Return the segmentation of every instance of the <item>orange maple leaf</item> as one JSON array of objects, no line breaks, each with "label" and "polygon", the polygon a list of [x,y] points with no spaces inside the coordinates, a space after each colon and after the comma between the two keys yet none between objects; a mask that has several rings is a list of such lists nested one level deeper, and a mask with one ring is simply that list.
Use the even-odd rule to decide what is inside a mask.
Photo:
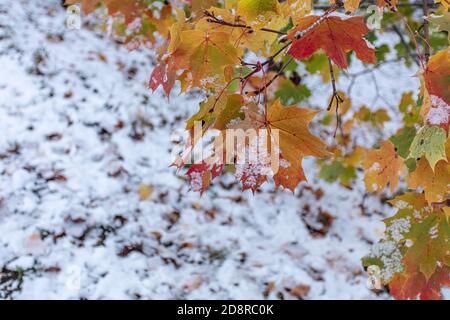
[{"label": "orange maple leaf", "polygon": [[397,187],[399,178],[405,168],[403,159],[398,155],[392,142],[388,141],[382,141],[380,150],[372,150],[368,152],[366,160],[364,161],[365,177],[364,179],[367,189],[372,192],[376,191],[380,191],[389,183],[391,192],[394,192]]}]

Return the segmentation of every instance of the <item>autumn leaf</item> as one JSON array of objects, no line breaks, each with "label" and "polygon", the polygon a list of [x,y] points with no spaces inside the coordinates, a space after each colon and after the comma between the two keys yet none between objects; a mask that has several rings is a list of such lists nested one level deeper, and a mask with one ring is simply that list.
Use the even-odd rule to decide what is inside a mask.
[{"label": "autumn leaf", "polygon": [[[347,12],[354,12],[359,8],[360,2],[362,0],[344,0],[343,3],[344,3],[344,7]],[[336,0],[330,0],[330,3],[335,4],[336,2]]]},{"label": "autumn leaf", "polygon": [[438,300],[442,299],[441,287],[446,286],[450,286],[450,268],[445,266],[439,268],[428,281],[426,279],[424,275],[418,271],[412,273],[400,274],[395,275],[389,286],[390,288],[390,293],[397,299],[405,300],[410,299],[415,299],[419,298],[423,300]]},{"label": "autumn leaf", "polygon": [[[273,138],[277,131],[279,139],[274,139],[276,146],[280,154],[279,167],[277,172],[274,172],[274,179],[277,186],[281,186],[289,189],[293,191],[298,184],[305,179],[301,164],[301,160],[306,156],[324,157],[328,155],[325,143],[318,138],[314,136],[309,132],[308,125],[317,112],[312,110],[299,108],[295,106],[284,107],[278,99],[269,106],[267,116],[261,114],[254,110],[247,110],[245,120],[238,124],[232,127],[233,129],[242,128],[253,128],[258,130],[265,129],[271,134]],[[271,150],[266,150],[269,155]],[[255,179],[258,183],[261,179]]]},{"label": "autumn leaf", "polygon": [[167,47],[163,47],[161,51],[158,61],[158,63],[153,70],[149,82],[149,88],[155,91],[158,87],[162,86],[167,96],[169,96],[176,81],[177,77],[177,69],[174,63],[173,56],[165,53]]},{"label": "autumn leaf", "polygon": [[177,21],[169,28],[170,32],[170,42],[168,46],[167,51],[172,54],[178,47],[181,41],[181,33],[183,30],[185,26],[185,22],[186,18],[185,12],[181,9],[177,9],[176,14],[177,12]]},{"label": "autumn leaf", "polygon": [[213,164],[212,165],[206,161],[202,161],[201,163],[197,164],[192,164],[186,173],[186,175],[189,179],[191,191],[203,193],[210,185],[213,179],[217,177],[221,174],[223,169],[223,165],[219,165]]},{"label": "autumn leaf", "polygon": [[395,10],[398,0],[377,0],[377,6],[381,8],[385,7],[383,6],[388,6],[391,10]]},{"label": "autumn leaf", "polygon": [[239,63],[238,51],[230,42],[230,35],[223,32],[213,32],[206,30],[188,30],[181,32],[180,36],[181,40],[178,48],[175,52],[177,69],[182,69],[189,70],[192,75],[192,86],[205,87],[209,85],[214,85],[217,80],[223,78],[224,70],[225,66]]},{"label": "autumn leaf", "polygon": [[447,11],[443,11],[438,15],[432,14],[427,17],[427,20],[431,22],[433,26],[434,25],[438,27],[438,31],[446,31],[448,34],[448,41],[450,44],[450,13]]},{"label": "autumn leaf", "polygon": [[394,276],[390,283],[391,293],[398,299],[442,299],[440,291],[441,286],[450,285],[450,256],[448,240],[450,237],[450,228],[448,220],[441,212],[431,212],[424,219],[416,223],[412,224],[410,229],[405,235],[406,240],[409,244],[403,259],[405,266],[405,271],[400,274]]},{"label": "autumn leaf", "polygon": [[360,121],[361,122],[366,122],[374,126],[375,127],[382,127],[382,126],[385,122],[390,120],[390,118],[386,110],[384,109],[379,109],[375,111],[370,109],[366,106],[362,105],[360,108],[356,113],[355,111],[354,117],[355,119]]},{"label": "autumn leaf", "polygon": [[262,17],[266,18],[268,15],[272,15],[279,12],[279,5],[278,0],[238,0],[237,14],[242,16],[250,22],[259,19]]},{"label": "autumn leaf", "polygon": [[396,149],[398,154],[402,157],[406,159],[409,154],[410,150],[410,147],[416,135],[416,129],[413,127],[404,127],[395,135],[390,138],[390,140],[394,145]]},{"label": "autumn leaf", "polygon": [[331,60],[337,65],[343,68],[348,68],[346,53],[354,50],[359,60],[368,63],[375,63],[375,50],[371,48],[363,37],[369,30],[365,24],[363,17],[352,17],[345,19],[335,16],[326,17],[318,26],[311,27],[322,18],[319,16],[308,16],[299,20],[297,26],[288,32],[288,37],[294,42],[288,52],[290,55],[299,60],[308,58],[318,50],[323,49]]},{"label": "autumn leaf", "polygon": [[137,18],[140,17],[145,9],[145,4],[140,0],[133,1],[113,0],[103,0],[108,10],[108,14],[111,15],[121,14],[124,16],[126,25],[132,22]]},{"label": "autumn leaf", "polygon": [[448,11],[450,7],[450,4],[448,0],[434,0],[435,3],[439,3],[444,9],[446,11]]},{"label": "autumn leaf", "polygon": [[194,15],[198,15],[200,14],[202,10],[208,9],[213,6],[216,6],[219,2],[219,0],[187,0],[189,1],[191,6],[190,6],[192,11]]},{"label": "autumn leaf", "polygon": [[285,0],[279,5],[281,5],[280,12],[283,17],[287,19],[292,18],[294,23],[296,23],[299,18],[299,17],[303,17],[312,10],[312,0]]},{"label": "autumn leaf", "polygon": [[424,155],[428,161],[430,165],[432,170],[435,171],[435,166],[438,161],[443,160],[447,161],[445,151],[446,137],[446,133],[444,129],[435,126],[431,127],[427,126],[423,126],[419,131],[415,137],[411,145],[410,149],[410,153],[408,158],[418,159]]},{"label": "autumn leaf", "polygon": [[427,205],[426,199],[422,193],[407,193],[389,202],[397,208],[397,213],[392,217],[385,220],[386,228],[385,237],[373,247],[370,254],[362,260],[367,267],[374,265],[380,268],[379,276],[382,283],[388,284],[392,295],[397,299],[441,299],[440,287],[449,285],[449,273],[450,255],[448,241],[450,234],[450,228],[447,216],[441,211],[437,211]]},{"label": "autumn leaf", "polygon": [[429,204],[436,202],[440,202],[444,201],[447,195],[450,194],[450,165],[444,161],[440,161],[438,162],[434,171],[431,169],[430,165],[426,159],[422,158],[417,163],[416,170],[410,173],[408,180],[408,184],[409,188],[415,189],[420,187],[424,189],[426,198]]},{"label": "autumn leaf", "polygon": [[206,129],[211,126],[219,130],[226,130],[228,123],[237,118],[244,117],[240,110],[244,103],[241,95],[237,94],[223,94],[219,97],[212,96],[200,104],[200,110],[187,121],[186,129],[189,130],[193,128],[196,121],[201,121],[204,129]]},{"label": "autumn leaf", "polygon": [[433,55],[430,59],[424,72],[424,76],[426,87],[430,96],[435,96],[439,97],[445,101],[447,105],[450,104],[450,51],[448,47]]},{"label": "autumn leaf", "polygon": [[140,200],[142,201],[146,200],[151,196],[154,191],[154,187],[151,186],[146,184],[140,184],[138,191]]},{"label": "autumn leaf", "polygon": [[369,151],[363,164],[365,171],[365,175],[364,179],[366,187],[370,192],[380,192],[388,183],[390,186],[390,191],[394,192],[397,188],[399,177],[405,170],[404,159],[398,155],[394,145],[389,141],[382,141],[380,150],[373,150]]}]

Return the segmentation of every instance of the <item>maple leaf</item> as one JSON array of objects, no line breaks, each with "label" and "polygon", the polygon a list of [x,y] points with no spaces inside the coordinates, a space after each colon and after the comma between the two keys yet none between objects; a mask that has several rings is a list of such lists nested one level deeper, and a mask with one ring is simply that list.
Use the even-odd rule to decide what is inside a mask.
[{"label": "maple leaf", "polygon": [[264,167],[258,164],[247,163],[243,164],[236,164],[236,170],[235,175],[237,179],[241,181],[242,185],[242,191],[251,190],[254,194],[258,188],[267,180],[267,176],[264,172]]},{"label": "maple leaf", "polygon": [[[211,23],[211,17],[207,16],[199,21],[196,25],[196,29],[200,30],[221,32],[228,33],[230,37],[230,42],[233,46],[247,48],[256,53],[260,52],[268,53],[268,45],[274,42],[278,36],[276,33],[266,32],[254,26],[245,28],[234,28],[226,24],[216,23]],[[218,20],[215,20],[233,24],[246,25],[246,22],[239,16],[234,15],[227,9],[213,7],[208,11]],[[274,30],[278,30],[282,28],[286,25],[286,21],[280,16],[276,16],[264,23],[264,27]]]},{"label": "maple leaf", "polygon": [[[347,68],[348,64],[346,56],[346,53],[354,50],[358,58],[364,62],[369,63],[376,63],[375,50],[371,48],[363,37],[369,30],[365,24],[363,17],[352,17],[345,19],[335,16],[330,16],[325,18],[319,23],[320,16],[308,16],[299,20],[297,26],[288,32],[288,37],[294,42],[288,52],[290,55],[299,60],[308,58],[314,54],[318,49],[323,49],[328,56],[334,63],[342,68]],[[320,24],[314,26],[315,22]]]},{"label": "maple leaf", "polygon": [[450,3],[449,0],[434,0],[435,3],[440,3],[440,5],[445,9],[443,10],[448,11],[450,7]]},{"label": "maple leaf", "polygon": [[[346,11],[350,12],[354,12],[359,8],[360,2],[362,0],[344,0],[344,7]],[[335,4],[336,2],[336,0],[330,0],[330,3]]]},{"label": "maple leaf", "polygon": [[418,159],[424,155],[428,161],[433,171],[437,162],[441,160],[447,161],[445,152],[446,136],[445,130],[436,126],[428,127],[430,126],[423,126],[419,131],[415,137],[411,145],[410,149],[410,153],[408,158]]},{"label": "maple leaf", "polygon": [[448,34],[448,41],[450,44],[450,14],[447,10],[442,12],[438,15],[432,14],[427,17],[427,20],[438,27],[438,31],[446,31]]},{"label": "maple leaf", "polygon": [[298,159],[291,159],[291,161],[287,160],[280,156],[280,162],[278,171],[273,177],[276,187],[280,187],[281,186],[293,192],[295,191],[295,189],[301,181],[306,181],[306,177],[303,170],[302,165],[302,158]]},{"label": "maple leaf", "polygon": [[243,97],[238,94],[223,94],[219,97],[212,96],[200,104],[200,110],[187,121],[186,129],[190,130],[193,128],[196,121],[201,121],[204,129],[206,129],[214,124],[214,128],[220,130],[224,130],[229,122],[234,119],[241,117],[241,113],[240,110],[243,104]]},{"label": "maple leaf", "polygon": [[[253,128],[258,130],[265,129],[270,133],[271,137],[270,142],[276,145],[274,149],[279,150],[279,167],[276,172],[273,172],[276,185],[284,187],[293,191],[300,181],[306,180],[301,164],[303,157],[307,156],[324,157],[329,155],[324,142],[309,132],[308,125],[318,112],[312,110],[299,108],[295,106],[284,107],[279,99],[268,106],[267,115],[263,115],[253,108],[247,109],[245,113],[245,120],[231,127],[235,129],[240,128],[246,129]],[[275,137],[275,132],[278,132],[278,139],[271,139]],[[259,183],[263,178],[253,179]],[[267,149],[273,147],[268,143]],[[267,150],[267,155],[273,150]]]},{"label": "maple leaf", "polygon": [[219,0],[188,0],[190,3],[190,7],[194,15],[200,14],[199,13],[203,10],[211,8],[209,7],[216,6],[219,2]]},{"label": "maple leaf", "polygon": [[203,193],[210,185],[212,180],[217,177],[221,174],[223,169],[223,165],[219,165],[215,164],[211,165],[207,161],[203,161],[198,164],[192,164],[186,173],[186,175],[189,179],[191,191]]},{"label": "maple leaf", "polygon": [[390,284],[392,294],[398,299],[415,299],[418,297],[422,299],[441,299],[440,287],[446,285],[450,285],[450,258],[448,240],[450,237],[450,228],[448,220],[446,216],[439,212],[431,212],[421,221],[411,225],[410,230],[404,235],[409,244],[403,259],[405,266],[405,271],[398,275],[394,276]]},{"label": "maple leaf", "polygon": [[435,170],[433,171],[426,159],[420,159],[417,163],[415,171],[411,172],[408,179],[408,186],[413,189],[421,187],[424,189],[426,198],[429,203],[440,202],[444,201],[450,192],[450,165],[444,161],[439,161],[436,166]]},{"label": "maple leaf", "polygon": [[223,78],[224,70],[225,66],[239,64],[239,52],[230,42],[230,35],[226,33],[207,30],[187,30],[180,33],[180,37],[181,41],[174,55],[176,55],[175,64],[178,69],[190,70],[192,77],[192,85],[204,88],[210,85],[214,85],[218,80]]},{"label": "maple leaf", "polygon": [[312,0],[286,0],[281,3],[280,12],[284,18],[288,18],[286,19],[292,18],[294,23],[296,23],[298,18],[298,17],[302,17],[304,16],[312,10]]},{"label": "maple leaf", "polygon": [[448,106],[450,103],[450,50],[447,48],[438,52],[431,57],[424,72],[425,85],[430,96],[437,96],[444,100]]},{"label": "maple leaf", "polygon": [[154,91],[160,86],[162,86],[167,96],[169,96],[177,78],[177,68],[174,61],[173,55],[166,53],[167,44],[165,47],[161,48],[161,52],[158,59],[158,63],[153,70],[149,82],[149,88]]},{"label": "maple leaf", "polygon": [[390,139],[396,148],[397,152],[401,157],[406,158],[409,154],[410,147],[414,138],[416,135],[416,131],[415,127],[404,127],[398,131],[396,135],[392,136]]},{"label": "maple leaf", "polygon": [[385,7],[383,6],[388,6],[391,10],[395,10],[398,0],[377,0],[377,6],[381,8]]},{"label": "maple leaf", "polygon": [[373,150],[369,151],[363,164],[365,171],[365,175],[364,179],[367,189],[371,192],[380,192],[388,183],[390,186],[390,191],[394,192],[397,188],[399,177],[405,170],[404,159],[397,154],[395,147],[390,141],[382,141],[380,150]]},{"label": "maple leaf", "polygon": [[407,193],[390,201],[398,210],[394,216],[385,220],[386,228],[385,237],[371,249],[371,254],[362,260],[366,266],[376,265],[380,268],[379,277],[382,282],[389,285],[391,293],[396,299],[441,299],[440,288],[445,285],[449,285],[448,270],[449,272],[450,258],[448,240],[450,236],[450,228],[447,216],[441,211],[428,206],[425,197],[422,193]]},{"label": "maple leaf", "polygon": [[121,14],[125,17],[125,24],[129,24],[137,18],[141,16],[146,7],[142,1],[138,0],[133,1],[113,0],[103,0],[108,10],[108,14],[112,16],[114,15]]},{"label": "maple leaf", "polygon": [[258,19],[259,20],[268,16],[279,12],[279,4],[277,0],[238,0],[237,14],[242,16],[250,22]]},{"label": "maple leaf", "polygon": [[173,53],[178,47],[181,41],[181,33],[183,30],[185,26],[186,15],[184,11],[185,10],[179,9],[178,8],[176,12],[177,14],[176,22],[169,28],[170,32],[170,42],[167,49],[169,53]]},{"label": "maple leaf", "polygon": [[395,298],[404,300],[409,299],[415,299],[419,298],[423,300],[438,300],[442,299],[441,288],[443,286],[450,286],[450,268],[445,266],[438,269],[428,281],[423,274],[417,271],[412,273],[400,274],[395,275],[389,286],[390,292]]}]

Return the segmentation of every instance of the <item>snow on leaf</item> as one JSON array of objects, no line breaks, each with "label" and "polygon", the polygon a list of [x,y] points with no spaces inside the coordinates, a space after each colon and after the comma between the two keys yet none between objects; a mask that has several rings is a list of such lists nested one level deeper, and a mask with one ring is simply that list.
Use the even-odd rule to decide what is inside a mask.
[{"label": "snow on leaf", "polygon": [[190,183],[190,187],[192,191],[197,192],[203,193],[210,185],[212,180],[213,179],[221,174],[223,169],[223,165],[211,165],[205,161],[201,162],[203,163],[195,164],[191,165],[186,173]]},{"label": "snow on leaf", "polygon": [[365,175],[364,179],[367,189],[371,192],[379,192],[389,183],[391,192],[395,191],[397,187],[399,177],[405,169],[404,160],[397,153],[393,144],[389,141],[382,141],[380,150],[373,150],[369,151],[363,164],[365,171]]},{"label": "snow on leaf", "polygon": [[448,132],[450,123],[450,106],[444,100],[437,96],[432,95],[430,98],[431,100],[431,105],[426,119],[427,123],[431,126],[437,126],[442,128]]},{"label": "snow on leaf", "polygon": [[202,80],[209,78],[214,79],[218,78],[223,78],[225,66],[239,63],[238,50],[230,42],[230,35],[223,32],[217,32],[209,30],[186,30],[181,32],[180,39],[180,44],[175,52],[177,69],[189,70],[192,75],[192,85],[204,88],[206,83],[202,84]]}]

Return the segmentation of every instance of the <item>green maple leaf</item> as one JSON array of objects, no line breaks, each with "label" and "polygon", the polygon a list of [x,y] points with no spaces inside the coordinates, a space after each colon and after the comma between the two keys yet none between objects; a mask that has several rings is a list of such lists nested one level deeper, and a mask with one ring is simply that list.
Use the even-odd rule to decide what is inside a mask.
[{"label": "green maple leaf", "polygon": [[400,131],[397,135],[391,137],[390,139],[392,143],[393,143],[397,150],[397,152],[401,157],[405,158],[408,156],[410,147],[416,135],[416,129],[413,127],[406,127]]},{"label": "green maple leaf", "polygon": [[412,225],[410,232],[404,236],[413,243],[406,253],[404,259],[406,265],[411,269],[416,269],[418,265],[420,271],[424,274],[427,280],[433,275],[439,262],[442,263],[444,259],[448,261],[449,257],[447,252],[449,248],[448,240],[450,235],[449,230],[449,225],[447,219],[442,215],[433,212],[429,216],[419,223]]},{"label": "green maple leaf", "polygon": [[439,127],[435,126],[431,127],[425,126],[421,129],[420,129],[413,141],[410,148],[410,153],[408,158],[412,158],[416,159],[421,157],[421,156],[425,155],[430,165],[433,170],[437,162],[441,160],[447,160],[445,152],[446,134],[445,130]]},{"label": "green maple leaf", "polygon": [[447,31],[448,35],[448,42],[450,42],[450,13],[445,11],[441,13],[443,14],[441,15],[436,15],[432,14],[426,19],[429,21],[438,28],[438,31]]}]

